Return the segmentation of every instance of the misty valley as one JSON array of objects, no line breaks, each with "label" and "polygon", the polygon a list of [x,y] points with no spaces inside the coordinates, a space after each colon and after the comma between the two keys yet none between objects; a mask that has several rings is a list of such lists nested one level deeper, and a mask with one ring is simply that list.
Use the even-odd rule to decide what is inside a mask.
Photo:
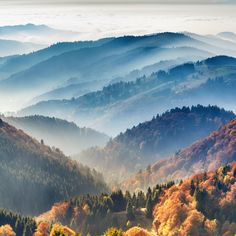
[{"label": "misty valley", "polygon": [[115,36],[107,32],[107,37],[89,40],[80,40],[80,32],[57,28],[44,24],[28,24],[0,25],[0,236],[232,236],[236,235],[236,33],[227,31],[210,34],[183,31],[175,32],[155,32],[151,34],[124,34]]}]

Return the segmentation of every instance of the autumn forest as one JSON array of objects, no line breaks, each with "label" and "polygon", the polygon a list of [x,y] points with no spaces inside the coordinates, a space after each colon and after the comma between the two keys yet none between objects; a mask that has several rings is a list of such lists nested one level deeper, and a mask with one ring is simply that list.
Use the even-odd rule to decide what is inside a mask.
[{"label": "autumn forest", "polygon": [[42,1],[32,0],[0,0],[0,216],[0,236],[236,236],[236,27],[236,3],[232,0],[167,0],[117,0],[75,0],[71,1],[59,0]]}]

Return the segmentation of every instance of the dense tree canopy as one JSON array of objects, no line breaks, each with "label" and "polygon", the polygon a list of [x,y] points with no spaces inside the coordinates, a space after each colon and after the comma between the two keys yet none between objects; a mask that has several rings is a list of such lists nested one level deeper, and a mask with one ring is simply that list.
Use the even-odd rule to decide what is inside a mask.
[{"label": "dense tree canopy", "polygon": [[[152,215],[153,208],[158,201],[160,197],[164,192],[165,189],[169,188],[175,183],[170,182],[162,185],[157,185],[146,193],[140,191],[136,194],[131,195],[128,191],[125,194],[120,190],[115,191],[110,194],[92,195],[85,195],[76,197],[64,202],[59,203],[54,205],[51,210],[37,217],[36,221],[40,223],[38,227],[39,229],[46,225],[42,222],[59,222],[63,225],[67,225],[77,232],[87,235],[89,233],[92,235],[101,235],[108,227],[116,227],[125,230],[130,227],[130,223],[139,224],[143,226],[151,225],[150,215],[147,215],[145,208],[147,204]],[[110,230],[113,232],[114,228]]]},{"label": "dense tree canopy", "polygon": [[[91,148],[83,152],[79,155],[75,157],[82,162],[90,166],[95,167],[106,175],[108,182],[112,179],[118,180],[122,180],[132,174],[163,157],[176,153],[182,148],[185,147],[193,142],[206,136],[217,129],[226,122],[234,118],[236,116],[232,112],[226,111],[215,106],[206,106],[197,105],[197,106],[177,108],[172,109],[160,115],[155,116],[152,120],[142,123],[127,130],[108,142],[105,148]],[[149,186],[149,181],[145,178],[146,183],[142,183],[147,187]],[[124,189],[128,189],[126,185]]]},{"label": "dense tree canopy", "polygon": [[93,171],[64,156],[60,150],[51,148],[33,139],[21,131],[14,128],[6,123],[2,122],[0,129],[0,188],[1,192],[0,199],[0,207],[7,208],[25,214],[37,214],[49,208],[54,203],[63,199],[72,197],[84,193],[97,193],[108,190],[102,179],[102,176],[95,171]]}]

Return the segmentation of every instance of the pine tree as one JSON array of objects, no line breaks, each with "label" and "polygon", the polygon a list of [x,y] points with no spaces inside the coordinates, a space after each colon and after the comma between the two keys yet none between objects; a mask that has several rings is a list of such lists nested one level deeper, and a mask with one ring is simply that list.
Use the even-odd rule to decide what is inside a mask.
[{"label": "pine tree", "polygon": [[191,180],[190,187],[190,195],[193,196],[196,188],[195,187],[194,182],[195,181]]},{"label": "pine tree", "polygon": [[148,218],[152,218],[152,201],[151,196],[149,196],[146,202],[146,217]]},{"label": "pine tree", "polygon": [[126,212],[127,220],[134,220],[135,218],[134,212],[133,211],[133,207],[131,201],[129,200],[126,207]]},{"label": "pine tree", "polygon": [[146,198],[147,199],[150,197],[148,196],[152,196],[152,191],[150,187],[149,187],[147,191]]}]

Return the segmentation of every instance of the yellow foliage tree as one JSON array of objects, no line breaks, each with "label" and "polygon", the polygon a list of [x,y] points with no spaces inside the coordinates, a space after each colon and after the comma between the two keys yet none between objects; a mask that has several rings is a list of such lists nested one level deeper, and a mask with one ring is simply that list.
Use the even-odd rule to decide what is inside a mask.
[{"label": "yellow foliage tree", "polygon": [[112,227],[113,228],[109,228],[104,234],[104,236],[124,236],[124,234],[121,229],[119,229]]},{"label": "yellow foliage tree", "polygon": [[50,236],[80,236],[82,235],[78,234],[69,228],[65,226],[58,224],[54,224],[50,233]]},{"label": "yellow foliage tree", "polygon": [[0,227],[0,236],[16,236],[16,235],[11,226],[7,224],[8,225],[4,225]]},{"label": "yellow foliage tree", "polygon": [[139,227],[134,227],[132,228],[127,231],[126,232],[124,236],[153,236],[153,234],[144,229],[143,229]]}]

